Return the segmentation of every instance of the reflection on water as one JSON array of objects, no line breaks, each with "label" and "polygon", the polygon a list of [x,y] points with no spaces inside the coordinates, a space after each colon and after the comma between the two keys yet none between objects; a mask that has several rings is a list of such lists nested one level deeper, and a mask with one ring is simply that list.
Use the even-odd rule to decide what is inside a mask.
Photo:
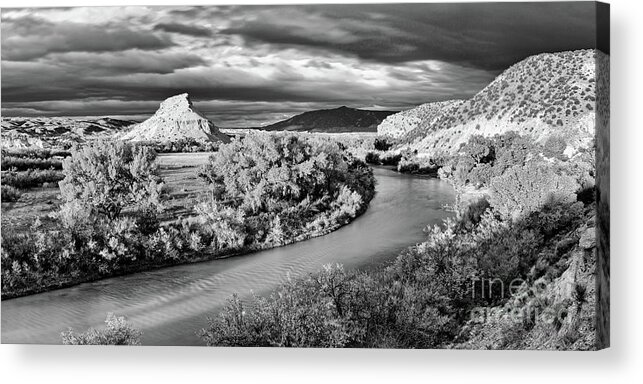
[{"label": "reflection on water", "polygon": [[234,292],[244,297],[252,293],[265,295],[289,276],[296,277],[318,270],[325,263],[342,263],[347,268],[369,268],[392,260],[405,247],[422,241],[424,237],[423,228],[427,225],[440,223],[450,214],[442,209],[442,205],[453,203],[453,191],[449,185],[439,180],[406,176],[378,167],[375,171],[377,182],[377,193],[366,212],[352,223],[328,235],[283,247],[226,259],[173,267],[88,283],[65,289],[8,300],[2,302],[2,343],[60,343],[60,333],[70,327],[80,331],[92,327],[101,327],[108,311],[127,316],[130,322],[143,331],[142,343],[146,345],[202,345],[195,332],[206,325],[206,317],[215,313]]}]

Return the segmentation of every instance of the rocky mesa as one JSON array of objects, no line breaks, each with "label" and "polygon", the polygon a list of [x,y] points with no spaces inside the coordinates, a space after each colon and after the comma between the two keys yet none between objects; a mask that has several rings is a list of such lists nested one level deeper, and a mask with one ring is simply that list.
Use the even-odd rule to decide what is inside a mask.
[{"label": "rocky mesa", "polygon": [[219,128],[215,125],[200,112],[195,108],[188,94],[184,93],[178,95],[172,96],[161,103],[159,108],[153,116],[143,122],[132,127],[132,130],[122,135],[119,139],[129,141],[139,141],[172,142],[190,138],[199,141],[226,142],[230,141],[229,137],[219,131]]}]

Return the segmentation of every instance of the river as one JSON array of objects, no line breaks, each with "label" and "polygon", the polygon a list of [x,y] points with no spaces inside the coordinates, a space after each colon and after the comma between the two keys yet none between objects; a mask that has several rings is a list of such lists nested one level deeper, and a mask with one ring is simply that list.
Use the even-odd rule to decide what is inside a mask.
[{"label": "river", "polygon": [[451,214],[443,209],[444,204],[453,204],[454,192],[448,184],[439,180],[405,175],[383,168],[375,168],[377,183],[375,196],[366,212],[351,223],[327,235],[282,247],[231,258],[171,267],[87,283],[68,288],[2,301],[1,328],[2,343],[61,344],[60,333],[70,327],[82,332],[91,327],[101,327],[108,311],[124,316],[135,326],[143,331],[142,345],[204,345],[195,332],[207,325],[207,316],[215,315],[234,292],[245,298],[252,293],[260,295],[268,294],[289,276],[295,277],[316,271],[324,264],[341,263],[348,269],[356,268],[367,269],[376,267],[394,259],[400,251],[425,239],[423,229],[428,225],[439,224]]}]

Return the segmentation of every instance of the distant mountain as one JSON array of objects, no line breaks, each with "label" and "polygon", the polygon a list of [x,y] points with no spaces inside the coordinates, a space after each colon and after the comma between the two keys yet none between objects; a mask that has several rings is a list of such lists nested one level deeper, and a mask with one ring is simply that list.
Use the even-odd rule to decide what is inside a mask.
[{"label": "distant mountain", "polygon": [[337,133],[348,132],[376,132],[378,125],[389,115],[396,113],[396,111],[377,111],[356,109],[344,106],[334,109],[318,110],[306,112],[292,117],[286,120],[267,126],[260,128],[269,131],[297,131]]},{"label": "distant mountain", "polygon": [[[383,134],[393,134],[398,140],[398,149],[409,149],[421,156],[430,156],[453,153],[473,135],[491,136],[511,131],[530,136],[537,142],[544,143],[550,138],[558,138],[567,144],[570,156],[580,148],[587,148],[593,144],[596,91],[595,86],[596,76],[595,69],[596,55],[604,55],[598,51],[587,50],[554,53],[548,53],[532,56],[508,68],[486,87],[470,99],[460,102],[452,102],[444,104],[434,103],[417,107],[431,110],[429,114],[416,110],[405,111],[390,117],[377,130]],[[421,116],[417,119],[409,119],[404,116]],[[396,126],[391,127],[391,121],[395,121]]]},{"label": "distant mountain", "polygon": [[194,107],[187,93],[183,93],[169,98],[162,102],[159,108],[153,116],[143,122],[132,127],[130,131],[122,135],[118,135],[118,139],[133,141],[157,141],[161,142],[172,141],[178,141],[184,139],[195,139],[199,141],[218,141],[229,142],[229,137],[220,132],[216,126]]},{"label": "distant mountain", "polygon": [[89,138],[108,138],[138,122],[131,120],[123,120],[106,117],[95,119],[79,117],[3,117],[1,122],[2,132],[2,147],[48,147],[61,144],[84,141]]}]

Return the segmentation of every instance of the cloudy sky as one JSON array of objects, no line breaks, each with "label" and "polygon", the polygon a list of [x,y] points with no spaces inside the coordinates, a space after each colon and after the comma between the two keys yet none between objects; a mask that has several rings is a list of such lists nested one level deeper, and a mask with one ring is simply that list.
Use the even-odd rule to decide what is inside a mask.
[{"label": "cloudy sky", "polygon": [[425,102],[470,97],[481,89],[506,67],[532,54],[595,47],[594,6],[592,2],[573,3],[473,4],[416,4],[186,7],[110,7],[1,9],[1,79],[3,116],[130,116],[141,120],[153,113],[164,98],[187,91],[197,107],[219,126],[251,126],[271,123],[311,109],[332,108],[343,105],[371,109],[405,109]]}]

